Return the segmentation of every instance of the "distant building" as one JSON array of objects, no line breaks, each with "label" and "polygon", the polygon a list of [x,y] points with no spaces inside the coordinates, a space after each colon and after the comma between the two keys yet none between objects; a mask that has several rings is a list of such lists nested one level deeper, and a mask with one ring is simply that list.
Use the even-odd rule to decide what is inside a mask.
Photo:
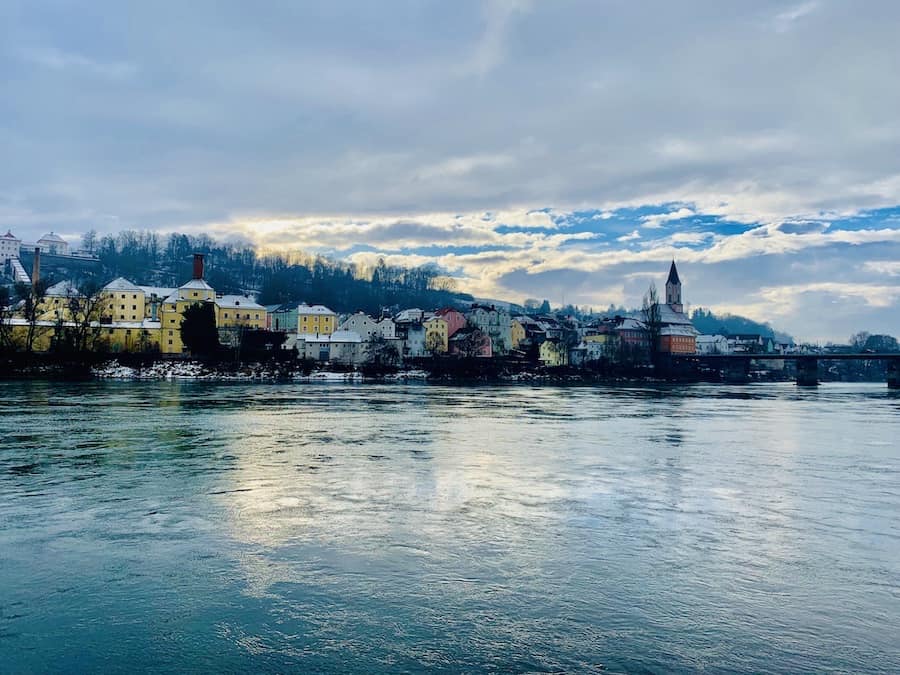
[{"label": "distant building", "polygon": [[703,355],[718,354],[729,354],[730,350],[727,338],[722,335],[698,335],[696,338],[696,352]]},{"label": "distant building", "polygon": [[63,238],[51,231],[50,233],[43,236],[37,241],[37,245],[41,248],[42,252],[54,255],[60,255],[65,256],[69,254],[69,244]]},{"label": "distant building", "polygon": [[467,321],[465,315],[461,312],[452,308],[443,308],[435,311],[435,316],[439,317],[447,323],[448,335],[448,339],[453,337],[457,331],[461,330],[467,326]]},{"label": "distant building", "polygon": [[671,264],[665,288],[666,298],[666,304],[659,304],[660,323],[661,323],[658,348],[660,353],[667,354],[696,354],[696,338],[698,332],[683,310],[682,295],[682,284],[674,260]]},{"label": "distant building", "polygon": [[316,334],[329,335],[335,331],[337,327],[337,314],[330,309],[322,305],[309,305],[304,302],[297,307],[297,313],[298,321],[296,330],[298,334]]},{"label": "distant building", "polygon": [[494,354],[507,354],[512,347],[512,320],[508,311],[496,307],[476,304],[472,306],[467,318],[470,325],[478,329],[490,337]]},{"label": "distant building", "polygon": [[543,365],[553,367],[568,365],[567,352],[565,345],[558,338],[549,338],[539,345],[539,360]]},{"label": "distant building", "polygon": [[5,235],[0,236],[0,263],[5,263],[13,259],[18,259],[20,255],[21,241],[10,232],[12,231],[8,231]]}]

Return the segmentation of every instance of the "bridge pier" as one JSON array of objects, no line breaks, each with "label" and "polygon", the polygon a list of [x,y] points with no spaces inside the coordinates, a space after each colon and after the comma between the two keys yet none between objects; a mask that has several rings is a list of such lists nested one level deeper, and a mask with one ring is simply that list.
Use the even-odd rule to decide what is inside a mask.
[{"label": "bridge pier", "polygon": [[744,384],[750,382],[750,358],[736,358],[727,360],[721,372],[723,379],[726,383],[735,384]]},{"label": "bridge pier", "polygon": [[818,386],[819,382],[818,375],[818,359],[813,356],[802,356],[797,358],[796,366],[797,370],[797,386]]},{"label": "bridge pier", "polygon": [[892,359],[887,362],[887,384],[889,389],[900,389],[900,361]]}]

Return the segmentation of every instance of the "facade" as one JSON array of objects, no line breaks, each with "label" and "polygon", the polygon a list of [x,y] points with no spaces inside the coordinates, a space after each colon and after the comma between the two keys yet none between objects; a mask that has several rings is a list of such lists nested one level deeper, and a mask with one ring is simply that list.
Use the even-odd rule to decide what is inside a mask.
[{"label": "facade", "polygon": [[426,336],[425,337],[426,349],[428,352],[441,353],[446,353],[449,348],[449,334],[447,321],[437,315],[427,320],[424,324]]},{"label": "facade", "polygon": [[469,327],[458,330],[449,340],[449,354],[469,358],[473,357],[482,358],[491,358],[493,354],[491,340],[489,336],[476,328]]},{"label": "facade", "polygon": [[696,331],[688,327],[680,326],[665,326],[661,329],[659,337],[659,344],[660,352],[667,354],[692,354],[696,353]]},{"label": "facade", "polygon": [[696,352],[703,355],[718,354],[726,354],[730,353],[730,349],[727,338],[721,335],[700,335],[696,337]]},{"label": "facade", "polygon": [[43,236],[37,242],[38,247],[44,252],[53,255],[62,255],[64,256],[69,254],[69,244],[58,235],[51,231],[50,233]]},{"label": "facade", "polygon": [[267,313],[265,308],[246,296],[232,295],[224,295],[215,299],[216,317],[217,328],[247,328],[265,331],[267,323]]},{"label": "facade", "polygon": [[549,338],[540,344],[539,349],[539,360],[543,365],[551,367],[556,367],[568,365],[567,352],[565,345],[556,338]]},{"label": "facade", "polygon": [[5,235],[0,236],[0,264],[4,264],[13,259],[18,259],[20,255],[21,241],[10,232],[12,231],[8,231]]},{"label": "facade", "polygon": [[478,329],[490,337],[494,354],[507,354],[512,347],[512,322],[510,314],[505,310],[499,309],[493,306],[473,305],[468,315],[469,324]]},{"label": "facade", "polygon": [[443,308],[435,311],[435,316],[442,319],[447,323],[448,331],[448,338],[453,337],[457,331],[461,330],[467,326],[467,321],[465,315],[457,310],[450,308]]},{"label": "facade", "polygon": [[510,349],[517,349],[525,342],[526,336],[525,326],[517,319],[511,319],[510,340]]},{"label": "facade", "polygon": [[329,335],[337,329],[337,314],[323,305],[309,305],[304,302],[297,307],[297,326],[295,330],[299,334],[314,334]]},{"label": "facade", "polygon": [[299,358],[323,362],[331,362],[346,365],[359,365],[365,362],[366,355],[364,342],[359,334],[351,331],[338,330],[327,335],[321,334],[299,334],[296,339],[295,346]]},{"label": "facade", "polygon": [[408,323],[402,324],[401,333],[397,336],[401,338],[401,356],[404,358],[420,358],[428,355],[426,344],[426,330],[424,325],[420,323]]},{"label": "facade", "polygon": [[386,339],[394,339],[396,336],[396,327],[393,320],[389,317],[380,319],[376,319],[360,311],[349,316],[339,325],[339,330],[351,331],[357,333],[364,341],[376,336],[380,336]]},{"label": "facade", "polygon": [[110,322],[142,322],[146,317],[146,295],[143,289],[124,278],[120,277],[107,284],[102,290],[101,294],[104,301],[101,321]]}]

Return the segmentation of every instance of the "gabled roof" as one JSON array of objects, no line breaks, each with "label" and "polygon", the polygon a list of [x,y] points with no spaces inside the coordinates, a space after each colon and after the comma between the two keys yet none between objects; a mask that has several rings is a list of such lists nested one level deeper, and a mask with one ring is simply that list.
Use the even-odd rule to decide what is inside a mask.
[{"label": "gabled roof", "polygon": [[673,309],[671,305],[660,303],[659,306],[661,324],[672,324],[691,325],[691,321],[684,312],[679,312]]},{"label": "gabled roof", "polygon": [[225,295],[216,299],[215,303],[217,306],[225,308],[239,308],[253,310],[265,310],[265,307],[258,304],[255,301],[248,297],[239,295]]},{"label": "gabled roof", "polygon": [[322,305],[309,305],[304,302],[300,304],[297,308],[299,314],[333,315],[337,314],[330,309]]},{"label": "gabled roof", "polygon": [[141,288],[123,277],[118,277],[106,285],[103,290],[110,291],[127,291],[131,292],[138,291],[144,291]]},{"label": "gabled roof", "polygon": [[60,236],[51,231],[50,233],[43,236],[39,239],[37,243],[46,242],[63,243],[67,243]]},{"label": "gabled roof", "polygon": [[11,231],[8,230],[6,234],[1,236],[0,237],[0,238],[4,239],[8,239],[12,240],[19,241],[18,238],[13,235],[12,235]]},{"label": "gabled roof", "polygon": [[204,290],[213,291],[213,289],[205,280],[201,279],[192,279],[187,282],[179,287],[181,289],[200,290]]},{"label": "gabled roof", "polygon": [[667,281],[667,284],[681,284],[675,263],[673,259],[670,269]]},{"label": "gabled roof", "polygon": [[70,297],[79,295],[80,291],[74,285],[71,281],[65,280],[66,281],[61,281],[49,287],[45,292],[45,296],[60,297]]}]

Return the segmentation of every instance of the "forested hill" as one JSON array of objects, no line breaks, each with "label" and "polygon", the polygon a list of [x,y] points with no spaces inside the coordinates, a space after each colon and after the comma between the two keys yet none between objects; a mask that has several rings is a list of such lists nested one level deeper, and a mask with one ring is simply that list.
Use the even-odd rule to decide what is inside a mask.
[{"label": "forested hill", "polygon": [[469,295],[456,292],[453,279],[442,276],[436,268],[427,266],[411,269],[389,266],[381,262],[370,269],[301,253],[261,256],[250,246],[218,243],[207,235],[193,236],[178,234],[162,236],[152,232],[125,231],[114,237],[86,238],[85,247],[100,257],[101,266],[100,276],[105,282],[120,275],[140,285],[179,286],[192,276],[192,253],[204,253],[206,262],[205,278],[220,293],[253,294],[261,304],[304,301],[326,305],[339,312],[365,311],[376,314],[384,307],[393,306],[431,308],[456,305],[472,299]]},{"label": "forested hill", "polygon": [[792,342],[793,338],[789,335],[775,330],[767,323],[761,323],[742,316],[727,314],[718,315],[707,309],[697,308],[691,315],[692,324],[702,334],[714,335],[759,334],[766,337],[772,337],[779,342]]}]

